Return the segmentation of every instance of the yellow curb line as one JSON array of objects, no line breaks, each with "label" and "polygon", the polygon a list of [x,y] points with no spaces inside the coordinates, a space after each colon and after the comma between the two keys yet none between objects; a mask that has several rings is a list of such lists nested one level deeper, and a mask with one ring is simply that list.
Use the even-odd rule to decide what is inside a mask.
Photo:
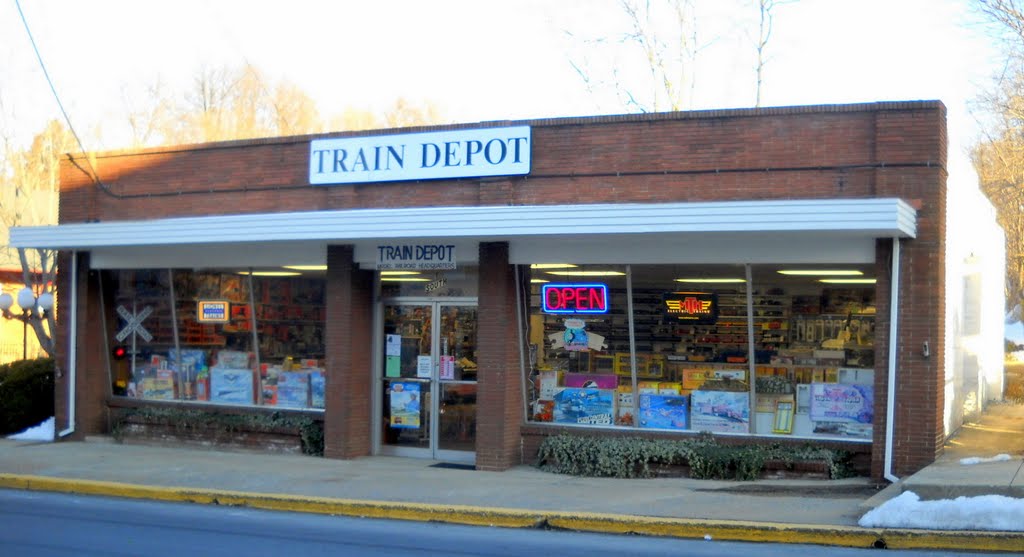
[{"label": "yellow curb line", "polygon": [[140,499],[247,507],[259,509],[359,517],[521,528],[548,527],[577,531],[620,534],[626,533],[668,537],[699,539],[709,537],[714,540],[823,545],[868,548],[880,543],[891,549],[934,549],[1019,552],[1024,545],[1024,532],[933,531],[925,530],[881,529],[776,523],[651,517],[602,513],[577,513],[521,509],[344,499],[280,494],[261,494],[223,490],[150,486],[114,482],[0,473],[0,488],[4,488]]}]

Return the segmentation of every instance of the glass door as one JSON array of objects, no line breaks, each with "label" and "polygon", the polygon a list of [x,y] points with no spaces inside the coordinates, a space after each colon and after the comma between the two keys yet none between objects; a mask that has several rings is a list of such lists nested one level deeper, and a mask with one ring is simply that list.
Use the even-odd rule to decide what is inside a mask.
[{"label": "glass door", "polygon": [[476,396],[476,305],[471,302],[414,301],[410,302],[386,302],[383,307],[383,340],[384,352],[379,376],[382,383],[381,430],[381,453],[470,463],[475,460]]}]

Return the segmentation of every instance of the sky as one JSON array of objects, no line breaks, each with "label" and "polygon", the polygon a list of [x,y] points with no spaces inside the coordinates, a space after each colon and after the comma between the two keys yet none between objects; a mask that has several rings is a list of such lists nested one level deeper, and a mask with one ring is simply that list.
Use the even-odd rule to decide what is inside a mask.
[{"label": "sky", "polygon": [[[33,51],[19,13],[19,4],[57,91],[87,151],[123,147],[125,98],[139,98],[144,87],[158,78],[174,89],[183,89],[201,66],[253,64],[273,79],[286,78],[314,97],[323,115],[340,114],[346,107],[381,111],[398,97],[436,103],[449,121],[458,123],[633,112],[608,90],[589,91],[573,64],[584,67],[593,82],[616,73],[639,95],[646,89],[638,80],[648,68],[638,54],[619,45],[628,25],[618,0],[396,1],[296,1],[292,2],[181,0],[171,3],[112,0],[2,0],[0,10],[0,128],[24,143],[60,112]],[[998,52],[977,26],[967,0],[801,0],[779,3],[767,52],[761,106],[937,99],[948,106],[951,154],[965,150],[978,135],[967,106],[998,65]],[[754,107],[756,0],[696,0],[696,52],[686,109]],[[677,26],[669,13],[657,14],[666,37]]]}]

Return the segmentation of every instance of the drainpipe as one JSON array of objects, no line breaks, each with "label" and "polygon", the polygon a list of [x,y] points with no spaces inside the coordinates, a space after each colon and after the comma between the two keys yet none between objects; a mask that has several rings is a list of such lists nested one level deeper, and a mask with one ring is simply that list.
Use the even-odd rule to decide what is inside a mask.
[{"label": "drainpipe", "polygon": [[884,478],[893,483],[898,482],[899,478],[892,473],[895,401],[896,391],[896,363],[898,338],[897,333],[897,327],[899,299],[900,238],[893,237],[892,243],[891,282],[889,328],[888,357],[886,429],[885,437]]},{"label": "drainpipe", "polygon": [[59,438],[72,434],[75,430],[75,419],[76,379],[77,325],[78,319],[77,292],[78,288],[77,277],[77,251],[72,251],[70,288],[71,292],[70,307],[71,314],[68,352],[68,427],[58,433]]}]

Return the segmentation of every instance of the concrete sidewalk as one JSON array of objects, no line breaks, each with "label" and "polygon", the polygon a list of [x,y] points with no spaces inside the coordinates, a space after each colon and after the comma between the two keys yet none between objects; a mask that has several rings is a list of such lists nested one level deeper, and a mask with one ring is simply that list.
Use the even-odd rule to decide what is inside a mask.
[{"label": "concrete sidewalk", "polygon": [[[388,457],[372,457],[343,461],[308,457],[118,444],[96,438],[86,442],[33,443],[0,440],[0,487],[227,505],[304,512],[511,527],[547,527],[586,531],[745,541],[768,541],[861,547],[922,548],[1019,552],[1024,546],[1024,533],[980,532],[945,532],[859,528],[856,523],[863,513],[900,491],[899,483],[882,491],[868,479],[828,480],[763,480],[752,482],[711,481],[671,478],[637,480],[575,477],[551,474],[525,465],[503,472],[474,471],[433,461]],[[996,472],[996,467],[971,469],[974,476],[981,470]]]}]

